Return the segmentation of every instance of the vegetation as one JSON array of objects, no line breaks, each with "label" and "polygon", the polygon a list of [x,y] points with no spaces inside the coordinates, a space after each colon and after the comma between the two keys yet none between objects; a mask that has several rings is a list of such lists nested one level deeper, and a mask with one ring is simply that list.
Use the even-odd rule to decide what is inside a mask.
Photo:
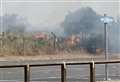
[{"label": "vegetation", "polygon": [[[92,8],[86,7],[84,8],[82,8],[74,12],[71,12],[67,15],[66,16],[64,21],[62,22],[61,27],[63,27],[64,31],[62,37],[58,37],[55,33],[56,32],[50,32],[47,34],[47,37],[41,34],[38,35],[36,40],[35,38],[34,40],[34,36],[37,34],[33,32],[33,33],[27,31],[27,30],[30,26],[30,25],[25,18],[19,16],[14,14],[12,15],[7,15],[0,17],[1,18],[3,19],[3,23],[0,28],[4,28],[2,31],[1,35],[0,33],[0,46],[1,44],[0,54],[1,56],[6,55],[30,55],[49,54],[55,54],[60,52],[71,53],[75,51],[81,51],[89,53],[96,54],[98,50],[100,53],[104,51],[104,33],[103,35],[104,30],[103,23],[99,21],[102,16],[96,13]],[[120,51],[119,44],[120,46],[120,44],[118,39],[119,38],[114,36],[119,36],[118,29],[119,22],[117,23],[113,22],[110,26],[111,28],[108,29],[109,35],[109,49],[114,50],[115,49],[119,51]],[[40,31],[36,32],[39,33],[43,33]],[[115,42],[117,42],[118,40],[118,43]],[[1,25],[1,21],[0,23]],[[77,40],[76,38],[77,36]]]}]

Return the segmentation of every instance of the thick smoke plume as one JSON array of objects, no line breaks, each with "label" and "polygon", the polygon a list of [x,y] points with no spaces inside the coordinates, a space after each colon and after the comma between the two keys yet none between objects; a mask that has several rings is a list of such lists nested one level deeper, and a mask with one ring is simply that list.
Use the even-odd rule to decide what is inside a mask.
[{"label": "thick smoke plume", "polygon": [[67,35],[76,34],[80,34],[78,33],[82,32],[86,33],[84,32],[89,33],[98,33],[97,29],[98,30],[99,30],[100,33],[102,29],[100,29],[102,24],[100,25],[101,22],[100,21],[101,16],[96,13],[92,8],[86,7],[84,8],[82,8],[76,11],[77,12],[70,13],[67,15],[62,25],[63,25],[65,34]]},{"label": "thick smoke plume", "polygon": [[[62,25],[64,28],[64,32],[66,36],[70,36],[74,34],[75,35],[80,35],[82,32],[82,36],[84,33],[86,37],[88,35],[90,36],[86,38],[88,39],[83,40],[83,43],[81,44],[85,44],[81,47],[94,48],[92,47],[100,48],[104,48],[104,23],[99,20],[101,19],[99,18],[104,17],[98,14],[91,8],[87,7],[82,7],[84,8],[81,8],[74,12],[69,13],[65,18],[64,23],[63,21]],[[108,43],[108,50],[112,52],[120,52],[120,38],[119,40],[120,35],[119,30],[120,30],[119,28],[120,22],[113,22],[115,21],[111,22],[113,23],[107,24],[107,29],[108,33],[107,31],[108,37],[107,35]],[[83,38],[85,38],[84,36]],[[100,36],[102,37],[99,37]]]}]

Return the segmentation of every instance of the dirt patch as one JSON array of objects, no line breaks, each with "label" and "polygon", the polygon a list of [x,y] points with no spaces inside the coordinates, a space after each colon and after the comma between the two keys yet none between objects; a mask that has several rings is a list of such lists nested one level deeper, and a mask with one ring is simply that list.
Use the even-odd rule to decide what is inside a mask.
[{"label": "dirt patch", "polygon": [[[31,56],[1,56],[0,59],[2,61],[9,61],[7,60],[14,61],[14,60],[17,61],[32,60],[55,60],[70,59],[75,59],[73,60],[81,59],[79,60],[86,59],[104,59],[104,54],[100,55],[95,55],[83,53],[79,54],[81,53],[76,54],[78,53],[72,54],[68,54],[70,53],[64,54],[60,53],[62,54],[52,54],[48,55],[46,54]],[[115,55],[112,55],[108,57],[111,59],[116,59],[120,58],[120,57]]]}]

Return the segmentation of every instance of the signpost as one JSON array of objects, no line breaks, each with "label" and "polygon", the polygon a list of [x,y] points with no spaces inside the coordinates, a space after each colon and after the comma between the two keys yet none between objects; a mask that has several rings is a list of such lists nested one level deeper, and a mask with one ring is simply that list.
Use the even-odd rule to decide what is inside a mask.
[{"label": "signpost", "polygon": [[[108,46],[107,41],[107,24],[113,21],[114,20],[110,17],[107,17],[107,15],[105,13],[103,18],[101,18],[101,20],[104,24],[104,41],[105,55],[105,60],[108,60],[108,54],[107,49],[108,51],[108,47],[107,44]],[[109,65],[105,64],[105,80],[108,80],[108,66]]]}]

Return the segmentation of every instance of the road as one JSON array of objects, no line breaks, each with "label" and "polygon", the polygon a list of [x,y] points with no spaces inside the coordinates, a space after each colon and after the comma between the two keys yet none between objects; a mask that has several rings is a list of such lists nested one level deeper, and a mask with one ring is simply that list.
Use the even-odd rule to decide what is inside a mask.
[{"label": "road", "polygon": [[[55,81],[56,82],[56,80],[60,80],[60,78],[61,74],[60,76],[61,69],[60,71],[60,66],[51,66],[51,67],[46,66],[44,67],[32,67],[31,70],[31,81],[42,81],[42,82],[44,81],[51,82]],[[89,66],[87,65],[75,65],[73,66],[67,66],[67,79],[72,81],[76,82],[80,80],[84,81],[88,81],[89,79]],[[0,82],[19,82],[23,81],[24,77],[24,72],[23,68],[8,68],[10,69],[6,68],[7,69],[0,68]],[[0,62],[0,65],[11,65],[18,64],[16,65],[21,64],[33,64],[48,63],[61,62],[64,60],[60,61],[55,60],[53,61],[13,61],[9,62],[5,61]],[[108,64],[109,75],[109,79],[120,79],[120,64],[110,64],[109,66]],[[105,66],[104,68],[105,65],[96,65],[96,79],[99,80],[104,80],[105,74],[104,70]],[[72,60],[67,60],[70,61]]]}]

